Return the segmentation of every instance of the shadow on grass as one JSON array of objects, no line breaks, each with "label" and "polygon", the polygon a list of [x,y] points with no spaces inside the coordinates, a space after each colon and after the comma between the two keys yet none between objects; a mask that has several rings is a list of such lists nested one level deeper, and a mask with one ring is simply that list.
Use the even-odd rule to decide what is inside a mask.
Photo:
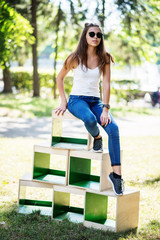
[{"label": "shadow on grass", "polygon": [[135,182],[137,181],[129,181],[129,184],[132,186],[142,186],[153,185],[158,182],[160,181],[160,176],[150,179],[148,179],[142,182],[137,182],[139,181]]},{"label": "shadow on grass", "polygon": [[160,181],[160,176],[157,177],[152,179],[146,180],[144,182],[145,186],[147,184],[148,185],[149,184],[153,184]]},{"label": "shadow on grass", "polygon": [[157,220],[152,220],[137,232],[137,228],[126,232],[115,233],[107,231],[98,230],[91,228],[87,228],[82,225],[84,224],[77,223],[73,223],[67,220],[60,221],[52,220],[51,221],[51,217],[45,216],[41,216],[39,211],[27,215],[19,214],[17,212],[17,204],[15,204],[10,207],[10,210],[0,213],[0,218],[1,218],[0,222],[4,221],[6,223],[0,226],[0,240],[10,240],[14,239],[19,240],[63,240],[116,240],[120,239],[125,240],[123,239],[137,240],[141,239],[142,240],[160,240],[160,222]]},{"label": "shadow on grass", "polygon": [[107,231],[97,230],[92,228],[88,228],[84,227],[82,223],[73,223],[67,220],[60,221],[52,220],[51,221],[51,217],[41,216],[38,211],[31,214],[25,215],[17,213],[17,204],[12,205],[9,211],[1,212],[0,215],[1,218],[0,222],[4,221],[4,225],[0,225],[0,240],[9,240],[13,239],[20,240],[75,240],[105,240],[118,240],[119,238],[126,239],[131,239],[136,236],[136,228],[130,231],[118,233],[115,233]]}]

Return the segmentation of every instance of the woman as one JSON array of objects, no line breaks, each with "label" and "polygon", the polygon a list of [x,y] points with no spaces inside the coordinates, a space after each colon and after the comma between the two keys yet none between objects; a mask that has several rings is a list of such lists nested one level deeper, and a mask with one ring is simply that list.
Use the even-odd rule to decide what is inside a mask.
[{"label": "woman", "polygon": [[[102,31],[97,24],[90,24],[86,23],[79,42],[77,49],[67,57],[62,68],[57,77],[57,84],[61,99],[61,104],[55,111],[56,115],[62,114],[68,109],[72,114],[83,121],[85,126],[88,131],[94,138],[93,151],[98,152],[103,152],[102,142],[102,138],[100,135],[98,124],[100,124],[108,134],[108,144],[113,172],[108,177],[109,181],[112,183],[113,189],[116,195],[123,195],[123,180],[121,176],[120,144],[119,141],[119,130],[109,110],[110,106],[109,104],[110,94],[110,63],[114,61],[111,55],[105,51]],[[73,86],[68,103],[65,95],[63,79],[71,69],[74,73]],[[100,99],[99,86],[100,75],[103,74],[103,104]]]}]

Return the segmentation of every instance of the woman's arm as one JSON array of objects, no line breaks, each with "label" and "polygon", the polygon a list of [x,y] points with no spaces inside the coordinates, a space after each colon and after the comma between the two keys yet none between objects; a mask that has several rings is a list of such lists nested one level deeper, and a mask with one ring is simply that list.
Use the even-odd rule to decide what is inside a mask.
[{"label": "woman's arm", "polygon": [[[106,64],[103,72],[103,103],[105,104],[109,104],[110,96],[110,64]],[[103,109],[108,111],[108,109],[106,108]]]},{"label": "woman's arm", "polygon": [[[110,64],[106,64],[103,72],[103,104],[109,104],[110,96]],[[108,122],[110,123],[111,121],[109,114],[109,112],[108,108],[104,107],[103,110],[103,111],[100,118],[101,120],[101,125],[103,125],[107,126]]]},{"label": "woman's arm", "polygon": [[61,103],[59,107],[55,109],[55,112],[58,116],[61,112],[62,114],[63,115],[67,108],[67,99],[65,95],[64,84],[64,79],[65,77],[68,73],[73,67],[73,64],[69,65],[70,58],[68,58],[68,63],[65,68],[65,66],[63,66],[56,79],[57,85],[59,92],[61,100]]}]

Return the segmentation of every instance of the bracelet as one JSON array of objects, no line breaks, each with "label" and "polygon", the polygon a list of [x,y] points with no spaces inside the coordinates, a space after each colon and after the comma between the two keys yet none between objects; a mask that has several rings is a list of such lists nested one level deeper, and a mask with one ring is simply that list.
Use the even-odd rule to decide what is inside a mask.
[{"label": "bracelet", "polygon": [[108,104],[103,104],[103,107],[107,107],[105,108],[110,109],[110,105]]}]

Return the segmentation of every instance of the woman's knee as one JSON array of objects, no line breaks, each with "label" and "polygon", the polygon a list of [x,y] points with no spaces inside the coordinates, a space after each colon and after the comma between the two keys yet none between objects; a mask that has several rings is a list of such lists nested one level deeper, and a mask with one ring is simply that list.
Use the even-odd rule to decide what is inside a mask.
[{"label": "woman's knee", "polygon": [[85,125],[90,127],[94,127],[97,123],[97,122],[96,118],[91,116],[91,117],[86,118],[84,121]]},{"label": "woman's knee", "polygon": [[108,124],[108,129],[105,130],[108,132],[108,135],[115,136],[119,137],[119,129],[118,125],[114,122],[110,122],[112,123]]}]

